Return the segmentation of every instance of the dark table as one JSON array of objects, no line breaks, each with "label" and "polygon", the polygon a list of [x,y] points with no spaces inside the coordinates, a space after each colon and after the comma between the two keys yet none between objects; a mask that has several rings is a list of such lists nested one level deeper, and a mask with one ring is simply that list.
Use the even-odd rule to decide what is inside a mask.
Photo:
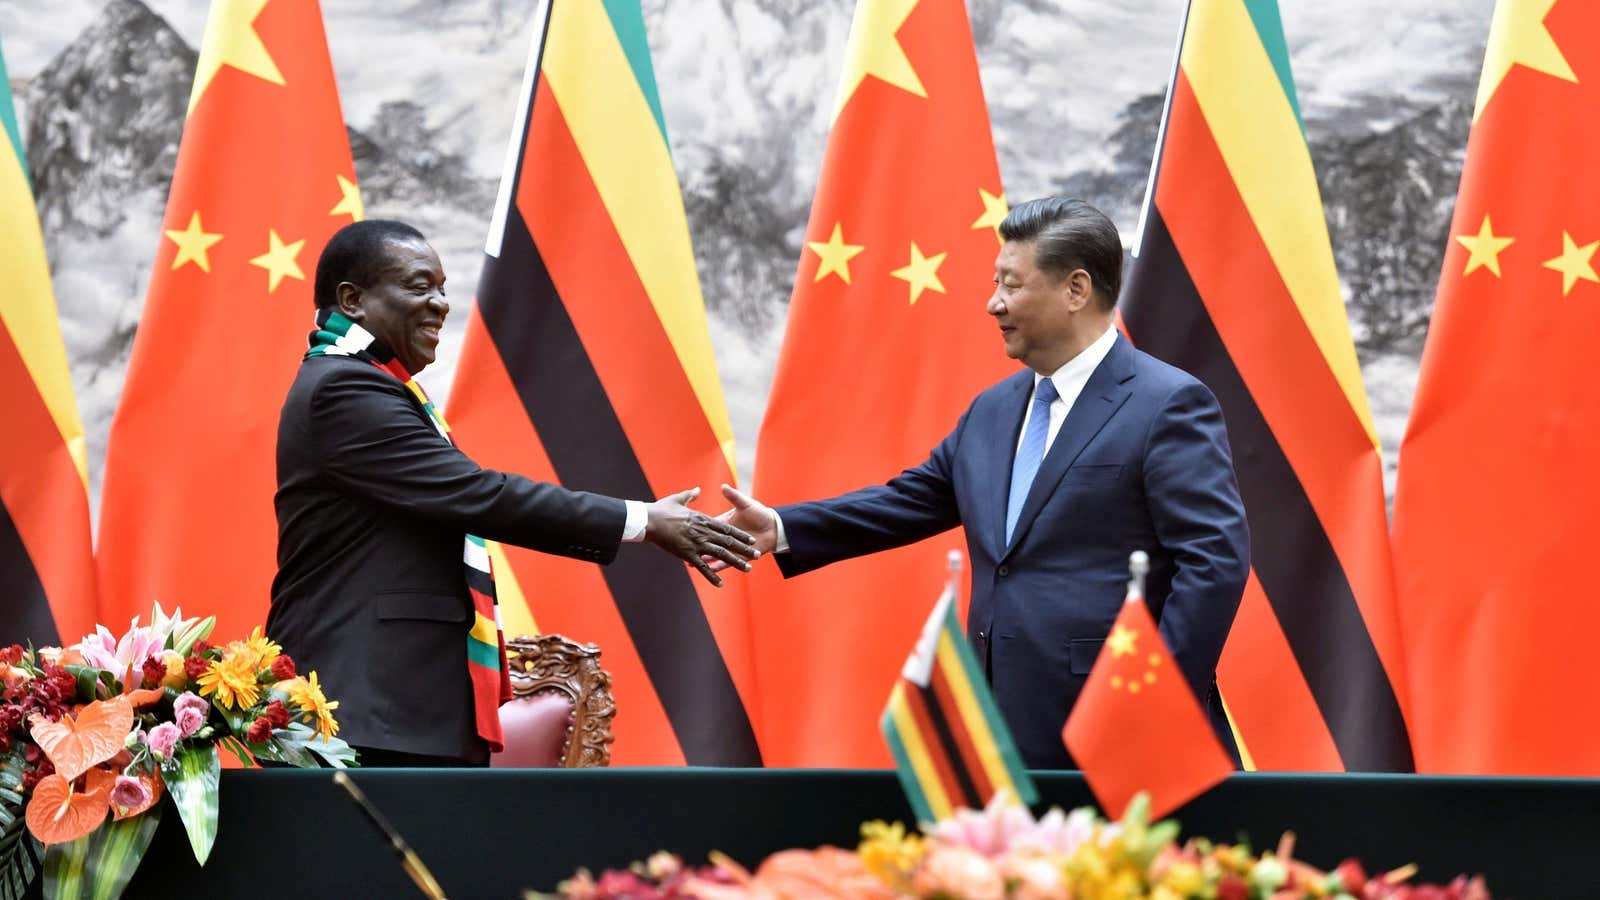
[{"label": "dark table", "polygon": [[[368,796],[414,847],[452,898],[519,898],[524,887],[548,890],[579,867],[614,867],[667,848],[698,864],[715,848],[750,866],[777,849],[833,844],[854,847],[860,822],[877,818],[908,821],[911,817],[895,776],[889,771],[682,769],[601,769],[597,770],[380,770],[351,772]],[[1600,780],[1240,773],[1176,813],[1187,834],[1232,841],[1245,837],[1258,849],[1274,846],[1285,829],[1298,833],[1297,856],[1325,868],[1353,854],[1375,871],[1417,862],[1425,879],[1443,881],[1458,873],[1483,873],[1496,898],[1597,898],[1600,893]],[[218,836],[207,867],[198,867],[170,805],[127,897],[301,898],[418,896],[385,843],[325,770],[224,771]],[[1043,802],[1069,809],[1092,801],[1081,776],[1074,772],[1036,773]]]}]

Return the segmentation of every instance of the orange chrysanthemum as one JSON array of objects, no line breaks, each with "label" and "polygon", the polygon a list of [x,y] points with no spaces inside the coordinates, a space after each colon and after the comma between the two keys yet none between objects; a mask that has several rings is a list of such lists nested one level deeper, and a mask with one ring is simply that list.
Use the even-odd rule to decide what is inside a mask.
[{"label": "orange chrysanthemum", "polygon": [[320,686],[317,673],[313,671],[303,679],[298,677],[289,682],[278,684],[279,688],[285,690],[290,699],[304,716],[307,723],[313,723],[318,734],[325,738],[337,735],[339,727],[332,714],[339,705],[338,701],[329,701],[325,696]]},{"label": "orange chrysanthemum", "polygon": [[259,698],[260,690],[257,680],[257,670],[248,654],[234,654],[224,653],[223,659],[211,662],[197,680],[202,696],[213,697],[222,707],[243,710],[254,705]]}]

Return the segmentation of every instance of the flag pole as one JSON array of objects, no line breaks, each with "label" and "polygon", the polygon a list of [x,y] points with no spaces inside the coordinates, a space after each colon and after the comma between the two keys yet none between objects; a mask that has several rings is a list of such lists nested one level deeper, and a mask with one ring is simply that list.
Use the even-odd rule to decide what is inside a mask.
[{"label": "flag pole", "polygon": [[1136,599],[1143,600],[1145,580],[1149,570],[1149,557],[1145,551],[1139,550],[1131,553],[1129,559],[1130,580],[1128,586],[1127,601],[1131,602]]},{"label": "flag pole", "polygon": [[963,565],[964,558],[961,551],[952,549],[947,553],[947,568],[948,574],[947,589],[953,597],[958,589],[958,581]]},{"label": "flag pole", "polygon": [[1171,112],[1173,90],[1175,86],[1181,64],[1182,52],[1193,0],[1186,4],[1179,30],[1170,74],[1154,148],[1152,162],[1147,181],[1145,196],[1140,208],[1139,217],[1134,234],[1134,243],[1131,250],[1131,256],[1137,258],[1141,252],[1148,213],[1154,199],[1158,171],[1160,167],[1166,132]]}]

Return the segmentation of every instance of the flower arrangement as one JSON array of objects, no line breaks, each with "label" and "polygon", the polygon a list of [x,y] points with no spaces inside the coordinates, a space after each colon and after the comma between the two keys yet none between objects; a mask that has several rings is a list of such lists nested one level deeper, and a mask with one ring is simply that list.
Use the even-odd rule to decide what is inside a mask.
[{"label": "flower arrangement", "polygon": [[336,702],[325,697],[315,672],[300,676],[292,659],[257,627],[248,638],[215,645],[208,641],[216,618],[185,619],[179,610],[169,617],[157,604],[150,624],[142,627],[136,617],[119,639],[102,625],[71,648],[0,648],[0,900],[19,897],[42,867],[45,897],[118,896],[131,878],[159,822],[164,794],[171,796],[198,862],[204,865],[216,836],[221,747],[229,749],[247,767],[263,759],[301,767],[317,767],[319,758],[338,768],[354,761],[354,752],[337,737]]},{"label": "flower arrangement", "polygon": [[1293,857],[1294,835],[1285,835],[1276,849],[1256,855],[1249,848],[1194,839],[1181,843],[1176,821],[1148,822],[1148,798],[1138,795],[1120,822],[1107,822],[1085,807],[1068,814],[1054,808],[1038,819],[1001,793],[983,811],[961,810],[953,817],[910,832],[901,823],[868,822],[861,827],[862,840],[854,852],[835,847],[777,852],[752,873],[716,853],[710,866],[692,870],[667,854],[658,854],[645,864],[595,877],[585,871],[559,885],[557,896],[566,900],[650,900],[691,897],[700,900],[784,900],[821,897],[848,900],[1230,900],[1490,900],[1482,878],[1458,878],[1447,885],[1411,884],[1414,866],[1371,876],[1352,858],[1325,872]]}]

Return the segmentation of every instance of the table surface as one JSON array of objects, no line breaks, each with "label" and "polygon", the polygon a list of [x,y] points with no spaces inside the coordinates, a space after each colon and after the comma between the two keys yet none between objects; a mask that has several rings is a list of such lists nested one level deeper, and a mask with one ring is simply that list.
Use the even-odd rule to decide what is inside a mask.
[{"label": "table surface", "polygon": [[[579,867],[616,867],[666,848],[697,864],[716,849],[749,866],[780,848],[856,844],[860,822],[912,818],[893,771],[672,768],[574,770],[352,770],[351,776],[429,866],[451,898],[520,898],[523,889],[549,890]],[[1424,776],[1239,773],[1175,813],[1187,834],[1269,848],[1286,829],[1297,833],[1297,856],[1324,868],[1355,855],[1374,871],[1416,862],[1427,880],[1443,881],[1459,873],[1484,873],[1495,898],[1600,897],[1595,841],[1600,835],[1600,779],[1465,778]],[[418,896],[382,837],[324,770],[224,771],[218,838],[207,866],[198,867],[170,805],[127,897],[218,896],[233,898]],[[1042,805],[1070,809],[1093,801],[1077,772],[1035,772]]]}]

